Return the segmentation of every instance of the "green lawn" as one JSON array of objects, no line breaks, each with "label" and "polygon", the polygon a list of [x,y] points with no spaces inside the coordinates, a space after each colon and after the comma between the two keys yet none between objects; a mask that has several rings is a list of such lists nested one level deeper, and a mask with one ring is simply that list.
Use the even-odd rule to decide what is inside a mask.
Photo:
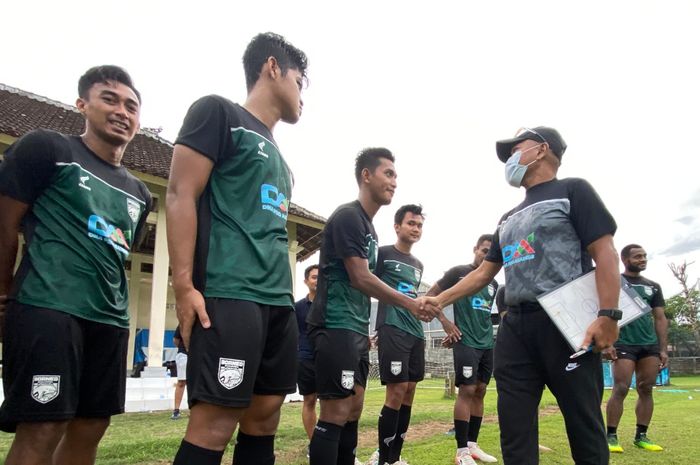
[{"label": "green lawn", "polygon": [[[612,455],[611,464],[618,465],[690,465],[700,463],[700,443],[697,439],[700,428],[700,377],[673,377],[673,386],[656,389],[655,394],[656,408],[649,435],[667,449],[662,453],[652,453],[636,449],[631,443],[634,432],[634,405],[636,393],[631,391],[625,403],[626,410],[619,428],[619,435],[626,453]],[[184,433],[187,420],[171,421],[168,412],[145,414],[128,414],[115,417],[100,447],[97,464],[116,464],[161,465],[170,463]],[[424,381],[417,393],[409,438],[404,448],[403,457],[412,465],[452,465],[455,447],[454,437],[443,434],[451,424],[452,401],[443,397],[442,380]],[[300,403],[284,405],[277,443],[278,465],[303,465],[307,463],[305,452],[307,441],[300,420]],[[563,423],[552,396],[546,392],[543,401],[543,415],[540,421],[540,442],[554,450],[541,456],[541,464],[572,464]],[[362,421],[358,454],[361,460],[366,460],[375,448],[377,415],[383,403],[384,390],[377,384],[372,383],[368,392]],[[486,418],[479,441],[485,451],[500,456],[496,418],[496,391],[489,391],[486,398]],[[0,456],[4,458],[13,436],[0,432]],[[231,448],[228,448],[222,464],[231,464]]]}]

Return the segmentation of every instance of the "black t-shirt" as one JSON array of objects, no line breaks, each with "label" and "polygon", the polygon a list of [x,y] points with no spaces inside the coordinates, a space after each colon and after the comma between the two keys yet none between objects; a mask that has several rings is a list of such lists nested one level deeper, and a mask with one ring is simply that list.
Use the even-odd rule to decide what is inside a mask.
[{"label": "black t-shirt", "polygon": [[510,306],[536,302],[536,297],[593,268],[592,260],[586,249],[591,243],[607,234],[615,234],[617,224],[591,185],[585,180],[578,178],[569,178],[560,180],[556,179],[534,186],[527,190],[525,200],[502,217],[493,238],[492,246],[485,260],[502,264],[505,271],[506,280],[505,303]]},{"label": "black t-shirt", "polygon": [[346,329],[367,335],[369,331],[370,298],[352,286],[343,259],[351,257],[367,258],[370,273],[374,271],[377,261],[377,234],[369,217],[358,200],[337,207],[325,225],[320,252],[319,274],[316,298],[313,303],[307,321],[311,326]]},{"label": "black t-shirt", "polygon": [[313,347],[307,333],[306,319],[312,304],[307,295],[302,299],[295,303],[295,313],[297,321],[299,337],[298,338],[298,358],[310,360],[314,359]]},{"label": "black t-shirt", "polygon": [[198,202],[197,238],[193,269],[193,284],[207,297],[247,300],[265,305],[293,307],[292,284],[286,225],[290,204],[292,184],[291,173],[267,127],[244,108],[220,96],[206,96],[195,102],[188,111],[176,142],[191,148],[213,161],[214,165],[206,187]]},{"label": "black t-shirt", "polygon": [[146,186],[123,166],[115,166],[104,161],[85,144],[81,137],[64,135],[53,131],[39,130],[25,134],[7,150],[5,160],[0,166],[0,194],[32,206],[22,221],[27,248],[13,282],[12,298],[24,304],[61,311],[88,320],[124,328],[129,328],[128,299],[128,285],[124,265],[130,253],[143,236],[145,222],[151,207],[151,196]]}]

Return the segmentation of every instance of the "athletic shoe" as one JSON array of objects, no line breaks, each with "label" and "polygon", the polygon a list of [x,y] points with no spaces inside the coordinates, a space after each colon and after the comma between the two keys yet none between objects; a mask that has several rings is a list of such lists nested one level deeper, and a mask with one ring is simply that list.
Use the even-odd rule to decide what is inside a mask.
[{"label": "athletic shoe", "polygon": [[177,420],[181,418],[181,415],[179,410],[174,410],[170,418],[172,420]]},{"label": "athletic shoe", "polygon": [[488,463],[493,463],[498,462],[496,458],[486,453],[479,447],[477,443],[473,442],[469,442],[469,452],[473,459]]},{"label": "athletic shoe", "polygon": [[663,447],[656,444],[645,435],[647,434],[640,434],[639,437],[634,439],[634,445],[639,448],[650,451],[663,451]]},{"label": "athletic shoe", "polygon": [[379,451],[377,450],[375,450],[370,457],[366,465],[379,465]]},{"label": "athletic shoe", "polygon": [[409,465],[408,463],[401,458],[398,458],[400,459],[392,464],[393,465]]},{"label": "athletic shoe", "polygon": [[621,453],[624,451],[622,447],[619,443],[619,441],[617,435],[612,434],[608,435],[607,434],[607,439],[609,451],[612,453]]},{"label": "athletic shoe", "polygon": [[473,458],[469,453],[468,451],[464,451],[462,452],[457,454],[455,458],[455,465],[477,465]]}]

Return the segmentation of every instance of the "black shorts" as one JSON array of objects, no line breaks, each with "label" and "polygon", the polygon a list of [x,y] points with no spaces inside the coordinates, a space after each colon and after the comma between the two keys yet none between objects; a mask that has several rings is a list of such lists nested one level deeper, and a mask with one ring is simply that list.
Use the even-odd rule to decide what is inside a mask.
[{"label": "black shorts", "polygon": [[455,375],[455,386],[475,384],[478,381],[488,384],[491,378],[494,364],[493,357],[493,349],[477,349],[458,342],[453,345],[453,352]]},{"label": "black shorts", "polygon": [[298,366],[297,383],[299,394],[304,396],[316,393],[315,363],[313,359],[298,359]]},{"label": "black shorts", "polygon": [[87,320],[59,311],[11,302],[6,310],[3,348],[3,383],[5,399],[0,410],[0,429],[7,432],[15,432],[18,423],[33,422],[66,421],[75,418],[105,418],[124,412],[126,381],[126,360],[129,330]]},{"label": "black shorts", "polygon": [[205,304],[212,326],[204,330],[198,320],[194,323],[188,354],[187,375],[188,402],[191,407],[199,401],[227,407],[243,408],[249,405],[253,394],[264,395],[284,395],[296,392],[296,362],[298,331],[293,308],[262,305],[250,301],[216,298],[205,298]]},{"label": "black shorts", "polygon": [[646,345],[635,345],[615,344],[615,348],[617,353],[618,358],[631,360],[635,362],[643,358],[650,357],[655,357],[660,358],[660,352],[658,344]]},{"label": "black shorts", "polygon": [[418,382],[424,380],[425,364],[425,340],[391,325],[382,325],[378,331],[378,349],[380,377],[382,385],[406,382]]},{"label": "black shorts", "polygon": [[314,346],[316,378],[316,391],[320,399],[341,399],[355,394],[354,385],[366,386],[369,369],[369,343],[368,336],[350,330],[310,327],[309,336]]}]

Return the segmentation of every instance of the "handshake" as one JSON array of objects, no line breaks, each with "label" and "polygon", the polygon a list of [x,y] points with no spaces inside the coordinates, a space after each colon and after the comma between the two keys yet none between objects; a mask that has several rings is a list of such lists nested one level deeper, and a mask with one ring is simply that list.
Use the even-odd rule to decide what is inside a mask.
[{"label": "handshake", "polygon": [[436,297],[432,297],[422,296],[415,299],[413,307],[408,309],[411,313],[419,319],[425,322],[429,322],[443,313],[438,300]]}]

